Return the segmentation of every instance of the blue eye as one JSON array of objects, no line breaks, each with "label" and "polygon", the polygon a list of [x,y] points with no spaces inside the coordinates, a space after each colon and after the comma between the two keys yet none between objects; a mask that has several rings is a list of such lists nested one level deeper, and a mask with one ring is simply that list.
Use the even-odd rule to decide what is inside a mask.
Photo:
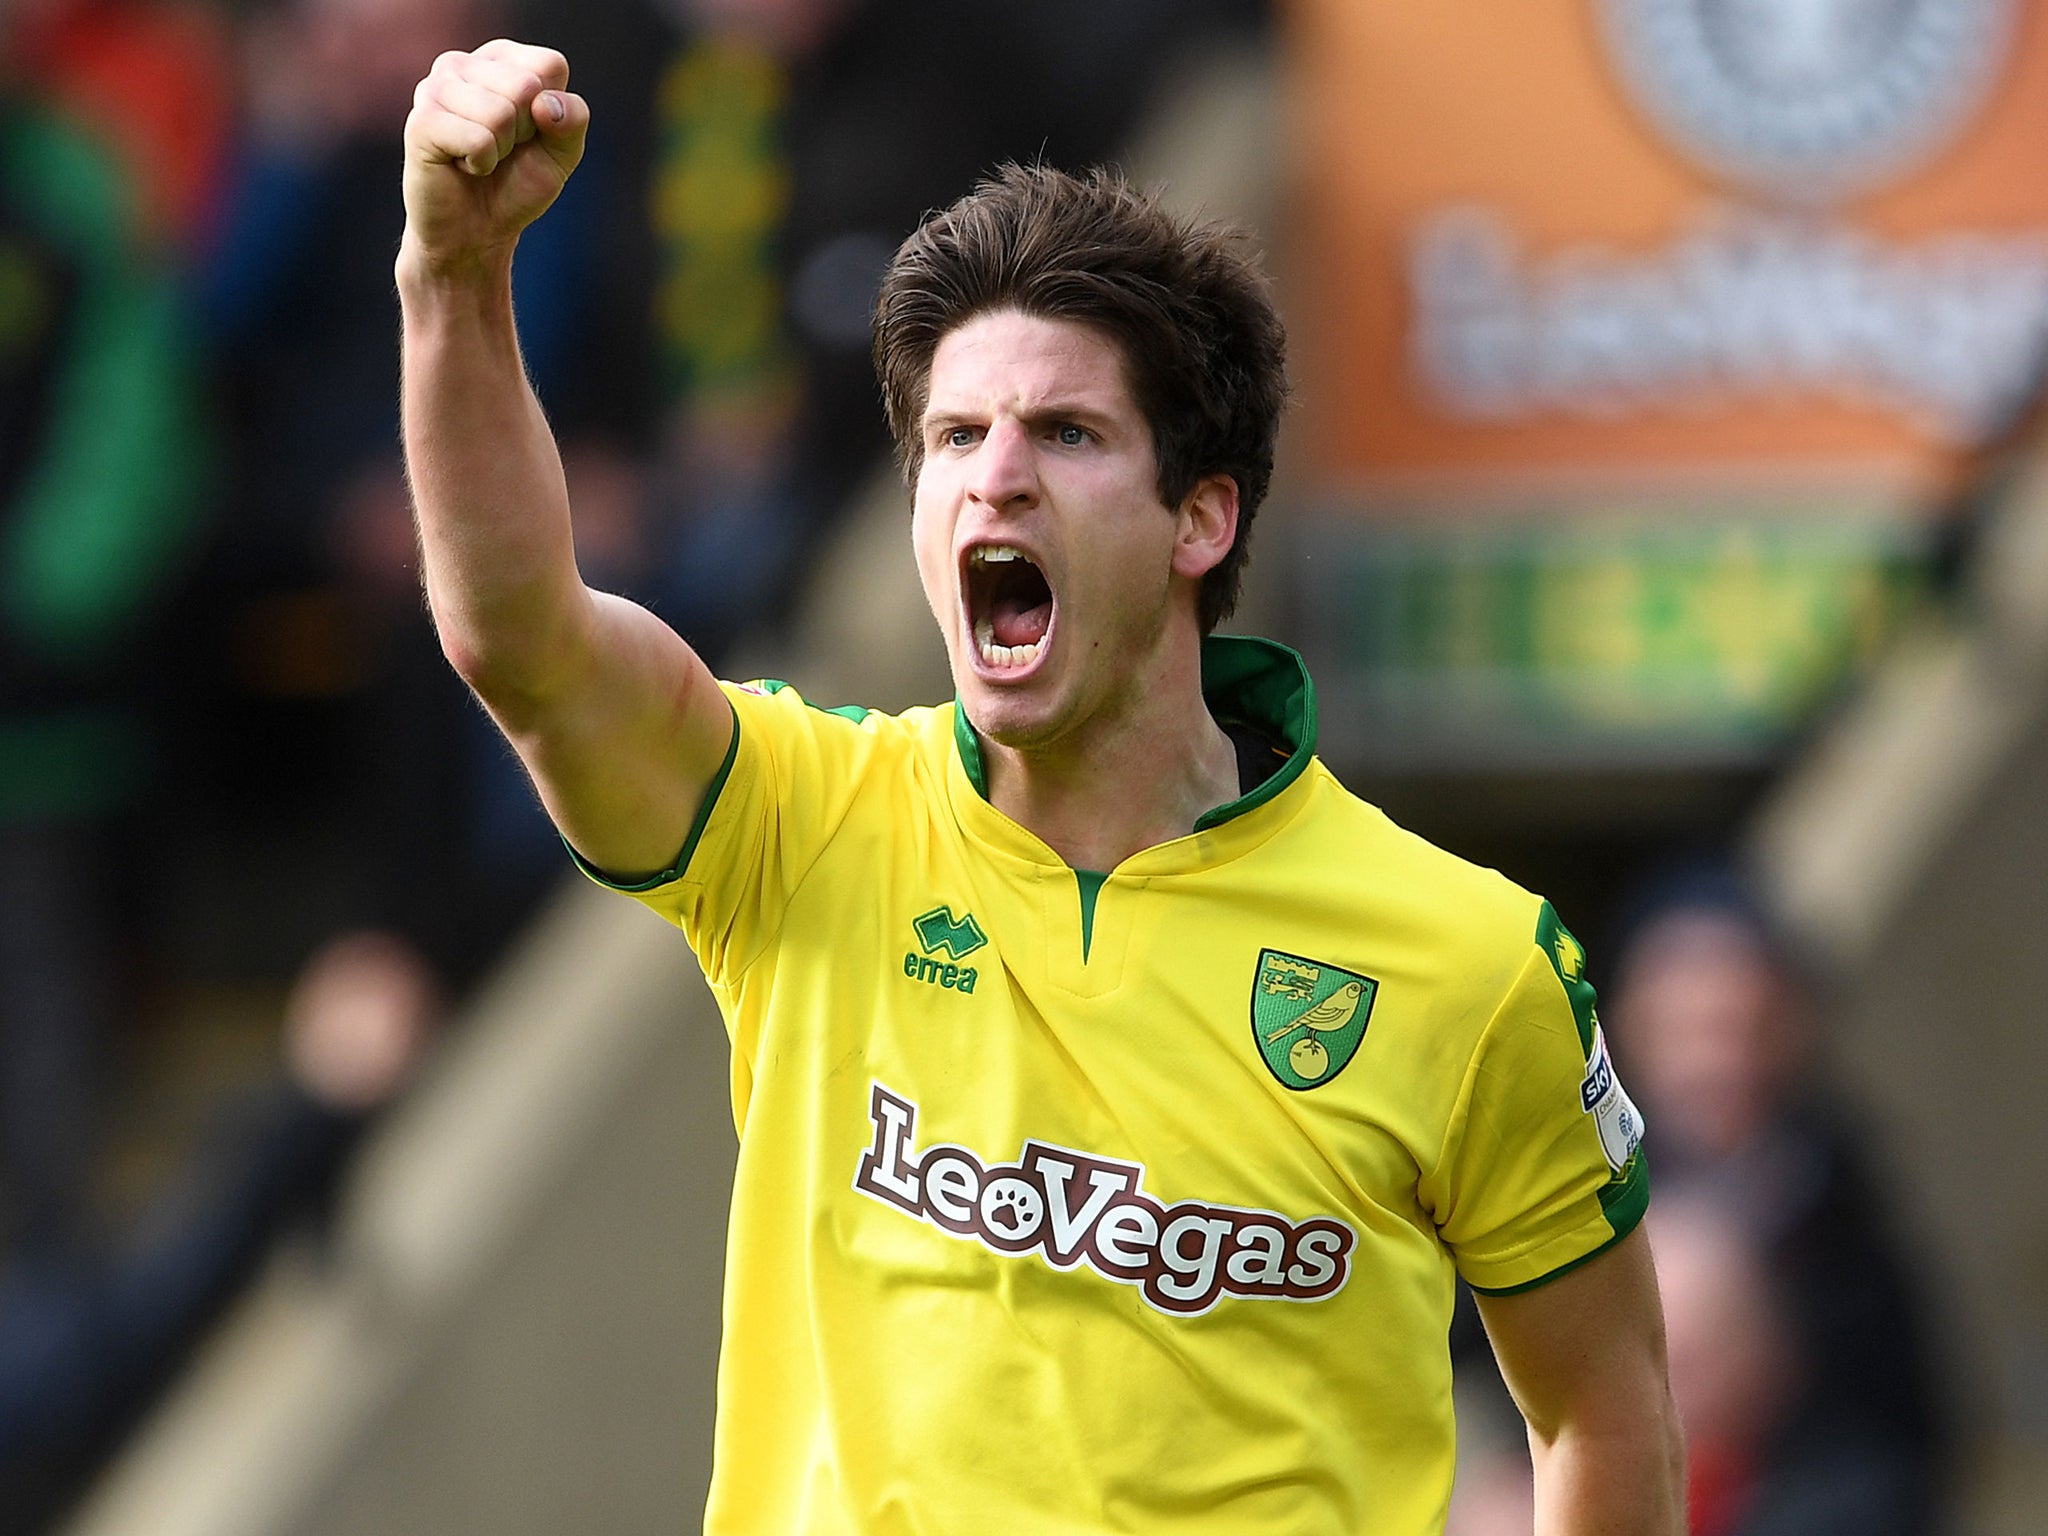
[{"label": "blue eye", "polygon": [[946,445],[955,448],[962,448],[973,445],[974,437],[973,429],[966,427],[955,427],[946,432]]},{"label": "blue eye", "polygon": [[1074,424],[1062,424],[1057,431],[1057,440],[1062,446],[1075,447],[1085,444],[1089,439],[1086,430]]}]

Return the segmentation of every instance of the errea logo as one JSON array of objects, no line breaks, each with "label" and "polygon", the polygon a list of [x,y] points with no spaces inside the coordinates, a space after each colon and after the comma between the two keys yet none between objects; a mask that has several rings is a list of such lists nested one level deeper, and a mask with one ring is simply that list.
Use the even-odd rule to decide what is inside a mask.
[{"label": "errea logo", "polygon": [[940,905],[912,920],[917,948],[904,954],[903,969],[905,977],[925,984],[972,994],[979,976],[975,968],[958,963],[987,944],[987,937],[970,912],[956,919],[949,906]]}]

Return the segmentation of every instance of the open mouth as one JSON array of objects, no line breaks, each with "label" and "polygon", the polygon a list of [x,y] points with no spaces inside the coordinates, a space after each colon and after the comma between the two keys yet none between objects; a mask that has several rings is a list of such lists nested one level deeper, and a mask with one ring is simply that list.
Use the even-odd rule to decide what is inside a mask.
[{"label": "open mouth", "polygon": [[1036,565],[1015,548],[993,545],[976,545],[967,554],[965,581],[968,615],[975,644],[985,666],[996,671],[1029,668],[1042,655],[1053,621],[1054,601],[1048,580]]}]

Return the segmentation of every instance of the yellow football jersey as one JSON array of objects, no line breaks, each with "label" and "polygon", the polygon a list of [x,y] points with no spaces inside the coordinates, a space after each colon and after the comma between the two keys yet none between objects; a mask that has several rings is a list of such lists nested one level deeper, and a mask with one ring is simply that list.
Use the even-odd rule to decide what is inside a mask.
[{"label": "yellow football jersey", "polygon": [[676,868],[631,890],[681,926],[701,961],[732,1033],[732,1095],[741,1144],[729,1236],[715,1470],[705,1529],[720,1533],[1260,1533],[1402,1536],[1440,1531],[1454,1470],[1448,1329],[1455,1270],[1481,1290],[1504,1293],[1555,1277],[1630,1231],[1647,1201],[1638,1123],[1605,1055],[1580,949],[1540,899],[1409,836],[1342,788],[1314,756],[1314,693],[1297,656],[1272,642],[1215,638],[1204,647],[1204,687],[1219,722],[1256,728],[1289,754],[1265,784],[1103,875],[1079,874],[983,797],[978,740],[953,705],[892,715],[814,709],[780,685],[729,686],[737,739]]}]

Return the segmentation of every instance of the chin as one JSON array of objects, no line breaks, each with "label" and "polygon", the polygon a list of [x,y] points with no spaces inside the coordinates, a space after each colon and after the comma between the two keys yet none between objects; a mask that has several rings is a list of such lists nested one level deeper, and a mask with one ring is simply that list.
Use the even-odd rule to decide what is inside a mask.
[{"label": "chin", "polygon": [[971,724],[982,737],[1009,749],[1028,749],[1058,738],[1064,723],[1062,710],[1040,680],[1032,684],[1003,685],[991,683],[969,670],[964,677],[956,668],[955,677],[956,692]]}]

